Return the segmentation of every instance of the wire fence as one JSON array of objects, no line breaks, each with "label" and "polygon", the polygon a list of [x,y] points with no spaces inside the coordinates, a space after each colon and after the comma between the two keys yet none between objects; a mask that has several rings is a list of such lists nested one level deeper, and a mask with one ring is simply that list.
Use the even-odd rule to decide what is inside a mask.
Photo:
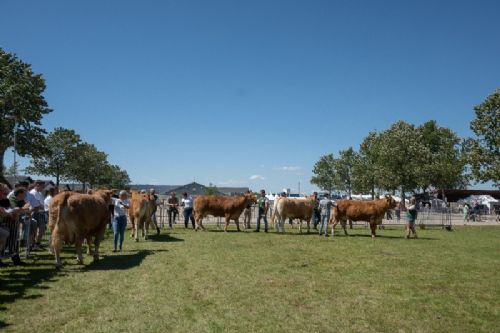
[{"label": "wire fence", "polygon": [[[48,222],[46,221],[37,221],[27,214],[14,219],[5,218],[0,225],[1,229],[8,234],[4,248],[0,250],[0,259],[12,257],[17,255],[23,258],[29,257],[33,248],[37,231],[39,231],[39,224]],[[448,208],[437,208],[433,209],[425,207],[419,210],[417,217],[416,224],[423,228],[428,227],[438,227],[443,228],[450,227],[454,224],[464,224],[478,222],[496,222],[500,223],[500,216],[495,214],[477,214],[472,212],[465,214],[458,209]],[[386,214],[381,225],[392,226],[403,226],[407,223],[408,219],[405,211],[389,210]],[[156,215],[156,223],[161,229],[169,227],[169,213],[166,205],[160,205],[157,210]],[[225,218],[209,216],[203,219],[203,224],[208,225],[213,225],[219,228],[223,227],[225,223]],[[180,207],[172,222],[172,226],[177,224],[182,226],[184,223],[183,209]],[[258,207],[255,205],[251,207],[250,220],[250,226],[255,227],[256,222],[258,215]],[[370,225],[365,221],[352,221],[353,227],[363,227],[367,228]],[[50,233],[46,232],[41,239],[44,246],[48,245]],[[270,225],[273,211],[271,206],[267,214]],[[244,228],[244,214],[242,214],[239,220],[241,228]],[[294,220],[292,226],[300,221]],[[314,217],[310,224],[314,225]],[[110,215],[110,226],[112,218]],[[190,227],[192,223],[188,220]]]}]

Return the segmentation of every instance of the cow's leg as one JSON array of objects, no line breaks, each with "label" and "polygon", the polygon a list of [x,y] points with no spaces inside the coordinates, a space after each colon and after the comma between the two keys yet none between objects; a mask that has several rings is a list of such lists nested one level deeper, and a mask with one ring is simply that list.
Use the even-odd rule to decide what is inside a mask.
[{"label": "cow's leg", "polygon": [[227,231],[230,221],[230,217],[226,216],[225,219],[225,223],[224,232],[228,232]]},{"label": "cow's leg", "polygon": [[75,242],[75,246],[77,257],[77,264],[82,265],[83,265],[83,261],[82,250],[83,239],[80,237],[76,237]]},{"label": "cow's leg", "polygon": [[239,225],[239,219],[237,218],[233,220],[235,220],[235,223],[237,227],[237,231],[240,232],[241,231]]},{"label": "cow's leg", "polygon": [[93,237],[89,236],[86,238],[87,248],[87,253],[88,255],[92,255],[92,238]]},{"label": "cow's leg", "polygon": [[[150,219],[146,219],[144,222],[143,235],[143,237],[145,240],[148,239],[149,226],[151,221]],[[145,228],[145,233],[144,231]]]},{"label": "cow's leg", "polygon": [[347,225],[347,221],[345,220],[341,220],[341,225],[344,231],[345,236],[347,236],[348,235],[346,225]]},{"label": "cow's leg", "polygon": [[307,232],[309,235],[310,231],[310,220],[308,220],[306,221],[307,225]]},{"label": "cow's leg", "polygon": [[376,237],[376,234],[377,224],[373,222],[370,222],[371,233],[371,237],[374,238]]},{"label": "cow's leg", "polygon": [[[303,220],[299,219],[299,233],[302,233],[302,221]],[[293,224],[292,227],[293,229]]]},{"label": "cow's leg", "polygon": [[131,229],[131,238],[135,238],[135,222],[133,217],[130,217]]},{"label": "cow's leg", "polygon": [[60,253],[62,249],[62,245],[63,243],[61,237],[58,233],[58,229],[56,226],[52,233],[51,240],[51,246],[54,253],[55,259],[55,263],[56,267],[61,267],[62,265],[61,259],[60,257]]},{"label": "cow's leg", "polygon": [[135,241],[138,242],[139,240],[139,230],[141,222],[138,218],[135,222],[135,226],[134,231],[135,229],[134,235]]},{"label": "cow's leg", "polygon": [[100,244],[102,237],[103,236],[97,235],[96,234],[94,241],[94,248],[93,259],[94,261],[98,261],[99,259],[99,250]]}]

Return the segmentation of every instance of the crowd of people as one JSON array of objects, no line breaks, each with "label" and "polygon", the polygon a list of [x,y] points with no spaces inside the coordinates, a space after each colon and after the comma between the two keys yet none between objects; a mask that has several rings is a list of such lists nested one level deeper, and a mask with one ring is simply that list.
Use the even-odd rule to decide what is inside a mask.
[{"label": "crowd of people", "polygon": [[[57,188],[52,184],[46,184],[44,181],[38,180],[31,184],[26,181],[22,181],[15,184],[14,188],[10,189],[6,184],[0,183],[0,259],[3,257],[10,257],[14,265],[22,265],[25,263],[20,259],[19,252],[19,243],[27,247],[29,251],[35,251],[43,249],[42,240],[47,228],[48,216],[48,208],[52,199],[57,193]],[[0,260],[0,267],[7,265]],[[21,235],[18,234],[21,229]]]}]

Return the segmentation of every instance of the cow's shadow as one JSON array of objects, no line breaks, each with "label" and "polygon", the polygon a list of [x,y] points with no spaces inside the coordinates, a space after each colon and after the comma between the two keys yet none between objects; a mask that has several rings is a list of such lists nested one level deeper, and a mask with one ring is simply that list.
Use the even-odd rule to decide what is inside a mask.
[{"label": "cow's shadow", "polygon": [[169,234],[162,234],[158,235],[152,235],[148,236],[149,240],[157,242],[182,242],[185,240],[183,239],[174,237]]},{"label": "cow's shadow", "polygon": [[101,259],[97,261],[94,261],[88,265],[83,266],[81,271],[106,270],[127,270],[139,266],[146,257],[160,251],[168,251],[166,250],[141,250],[136,252],[132,253],[119,252],[115,254],[110,254],[106,255]]}]

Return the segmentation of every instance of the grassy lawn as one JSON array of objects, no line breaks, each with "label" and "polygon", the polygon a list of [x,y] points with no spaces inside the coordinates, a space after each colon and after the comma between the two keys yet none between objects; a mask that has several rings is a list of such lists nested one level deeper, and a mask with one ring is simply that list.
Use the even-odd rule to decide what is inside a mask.
[{"label": "grassy lawn", "polygon": [[89,256],[84,267],[76,265],[73,248],[66,248],[64,255],[65,266],[59,271],[54,270],[52,257],[45,253],[37,253],[29,266],[21,268],[12,267],[0,269],[0,330],[7,332],[312,332],[498,332],[500,328],[500,227],[460,227],[451,233],[438,229],[420,231],[418,240],[405,240],[401,229],[380,230],[378,239],[371,240],[368,229],[361,228],[353,230],[350,237],[321,238],[314,234],[298,234],[297,229],[288,229],[286,235],[245,232],[224,234],[213,227],[207,232],[178,229],[139,243],[130,240],[128,231],[123,253],[111,253],[111,238],[109,234],[103,245],[104,259],[93,265]]}]

